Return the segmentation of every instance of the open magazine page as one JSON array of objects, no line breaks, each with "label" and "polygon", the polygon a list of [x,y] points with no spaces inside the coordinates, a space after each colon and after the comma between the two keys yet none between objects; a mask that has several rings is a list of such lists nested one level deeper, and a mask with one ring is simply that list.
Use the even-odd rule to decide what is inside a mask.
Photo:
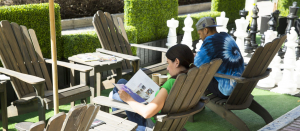
[{"label": "open magazine page", "polygon": [[126,92],[135,100],[140,103],[144,103],[145,101],[145,100],[135,93],[129,88],[127,87],[123,84],[114,84],[115,87],[119,89],[117,90],[122,90]]},{"label": "open magazine page", "polygon": [[134,76],[130,79],[126,85],[126,87],[130,88],[132,92],[136,93],[138,95],[142,98],[148,103],[150,102],[154,99],[156,91],[160,90],[159,89],[159,86],[149,77],[140,69],[141,70],[138,70]]}]

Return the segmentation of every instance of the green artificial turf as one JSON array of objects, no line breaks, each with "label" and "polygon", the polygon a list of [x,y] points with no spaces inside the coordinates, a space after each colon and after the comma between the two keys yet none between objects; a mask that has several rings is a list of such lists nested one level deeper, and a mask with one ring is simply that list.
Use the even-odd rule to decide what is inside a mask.
[{"label": "green artificial turf", "polygon": [[[300,98],[288,95],[284,95],[263,90],[259,89],[254,89],[251,95],[254,95],[254,99],[270,112],[273,118],[275,119],[296,107],[300,104],[298,101]],[[237,130],[235,127],[206,107],[204,110],[197,114],[196,114],[194,118],[195,122],[194,123],[186,122],[185,128],[189,131],[222,131]],[[238,116],[242,119],[251,130],[257,130],[263,127],[265,124],[264,120],[259,116],[254,113],[251,110],[248,109],[244,110],[232,111]],[[38,122],[38,112],[34,112],[26,114],[15,117],[8,118],[9,126],[9,130],[15,130],[14,127],[16,123],[25,121],[30,122]],[[62,113],[62,111],[67,113],[70,108],[70,105],[63,105],[59,108]],[[53,114],[53,110],[48,110],[46,115],[46,119],[49,119]],[[102,95],[108,96],[108,95],[111,90],[102,91]],[[2,126],[0,129],[2,131]],[[1,125],[3,124],[0,122]]]}]

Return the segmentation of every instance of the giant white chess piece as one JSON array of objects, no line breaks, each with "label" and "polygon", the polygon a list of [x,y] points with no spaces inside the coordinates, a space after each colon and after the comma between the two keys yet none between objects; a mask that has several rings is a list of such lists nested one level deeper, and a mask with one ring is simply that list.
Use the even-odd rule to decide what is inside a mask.
[{"label": "giant white chess piece", "polygon": [[194,29],[192,28],[193,22],[192,17],[191,19],[190,15],[189,13],[184,21],[185,27],[183,27],[184,34],[183,38],[181,42],[181,44],[185,44],[186,45],[192,50],[193,50],[192,43],[192,37],[191,33]]},{"label": "giant white chess piece", "polygon": [[276,92],[278,93],[295,95],[295,94],[299,93],[299,90],[297,90],[297,84],[294,78],[293,79],[294,74],[294,70],[296,67],[296,60],[295,47],[299,45],[296,42],[296,41],[298,37],[296,30],[295,32],[295,27],[292,27],[290,31],[290,34],[287,34],[287,38],[288,42],[284,44],[288,47],[287,48],[284,59],[284,64],[281,66],[284,68],[282,80],[278,83],[278,87],[271,90],[272,92]]},{"label": "giant white chess piece", "polygon": [[204,42],[200,39],[198,43],[197,42],[195,51],[198,52],[199,52],[201,47],[203,43]]},{"label": "giant white chess piece", "polygon": [[297,60],[296,62],[296,66],[294,76],[294,81],[296,82],[297,86],[297,88],[300,88],[300,60]]},{"label": "giant white chess piece", "polygon": [[216,27],[218,33],[222,32],[226,32],[227,33],[228,32],[227,25],[227,24],[229,20],[229,18],[225,17],[225,13],[226,12],[222,11],[220,17],[216,17],[217,25],[223,25],[219,27]]},{"label": "giant white chess piece", "polygon": [[[275,86],[275,84],[276,84],[280,81],[282,77],[282,73],[280,67],[281,58],[277,55],[279,54],[277,53],[271,63],[269,67],[272,68],[272,71],[268,77],[263,79],[259,81],[257,85],[263,88],[271,88]],[[278,31],[268,30],[264,33],[265,37],[265,42],[266,44],[273,41],[277,37]]]},{"label": "giant white chess piece", "polygon": [[236,31],[234,32],[234,36],[238,37],[236,39],[236,43],[238,46],[242,55],[243,56],[247,55],[246,54],[244,50],[244,38],[248,36],[248,33],[246,31],[249,24],[249,21],[244,18],[245,17],[241,17],[240,19],[235,20],[236,26]]},{"label": "giant white chess piece", "polygon": [[179,21],[174,19],[173,17],[171,20],[167,20],[167,26],[169,27],[169,31],[167,41],[166,46],[169,48],[177,44],[177,39],[176,28],[178,27],[179,23]]}]

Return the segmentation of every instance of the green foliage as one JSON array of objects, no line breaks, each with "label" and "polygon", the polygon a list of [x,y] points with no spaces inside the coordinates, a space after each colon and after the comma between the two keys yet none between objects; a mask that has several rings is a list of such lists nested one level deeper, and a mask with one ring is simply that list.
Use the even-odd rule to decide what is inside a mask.
[{"label": "green foliage", "polygon": [[82,53],[95,52],[96,48],[101,48],[101,44],[100,44],[99,40],[95,31],[88,31],[86,32],[79,33],[73,34],[63,35],[62,37],[64,44],[64,57],[67,58],[74,55]]},{"label": "green foliage", "polygon": [[[10,22],[14,22],[25,26],[29,29],[34,29],[36,33],[44,58],[51,58],[51,50],[50,33],[49,12],[49,4],[45,3],[42,4],[34,4],[24,5],[8,6],[4,6],[0,7],[0,20],[7,20]],[[57,55],[58,59],[61,59],[63,54],[63,49],[61,41],[61,25],[60,8],[58,4],[55,4],[55,19],[56,33]]]},{"label": "green foliage", "polygon": [[177,19],[178,15],[178,0],[124,0],[124,10],[125,28],[128,33],[127,34],[130,42],[133,43],[142,43],[159,39],[166,38],[168,34],[168,30],[169,30],[167,26],[166,21],[172,18]]},{"label": "green foliage", "polygon": [[[278,2],[278,6],[277,8],[280,12],[280,16],[288,16],[289,12],[289,6],[292,6],[293,4],[293,2],[297,2],[297,5],[299,8],[300,0],[279,0]],[[300,13],[297,13],[297,16],[300,17]]]},{"label": "green foliage", "polygon": [[245,5],[245,0],[212,0],[211,5],[211,11],[218,11],[220,12],[225,11],[226,13],[226,17],[230,18],[229,19],[229,23],[234,23],[235,20],[239,18],[240,18],[239,11],[243,9]]},{"label": "green foliage", "polygon": [[[191,17],[193,20],[193,26],[191,26],[195,29],[192,31],[192,35],[193,41],[198,40],[199,40],[199,36],[197,32],[197,30],[195,24],[203,17],[211,17],[215,19],[216,21],[216,17],[219,17],[221,13],[217,11],[212,11],[208,12],[204,12],[196,14],[192,14]],[[188,15],[183,15],[185,16],[178,16],[179,24],[178,29],[177,27],[178,34],[184,34],[184,31],[182,29],[184,26],[184,21],[187,16]]]}]

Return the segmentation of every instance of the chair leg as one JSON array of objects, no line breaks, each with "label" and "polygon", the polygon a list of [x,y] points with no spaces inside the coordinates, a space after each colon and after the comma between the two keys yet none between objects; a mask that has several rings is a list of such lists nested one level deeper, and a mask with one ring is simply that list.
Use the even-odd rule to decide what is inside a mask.
[{"label": "chair leg", "polygon": [[207,107],[223,118],[234,126],[238,129],[242,131],[250,131],[246,124],[238,117],[232,112],[231,111],[224,108],[223,106],[217,105],[215,103],[209,102],[206,105]]},{"label": "chair leg", "polygon": [[83,98],[85,99],[81,99],[81,104],[86,104],[87,100],[87,98]]},{"label": "chair leg", "polygon": [[75,101],[71,102],[70,101],[71,108],[75,106]]},{"label": "chair leg", "polygon": [[249,108],[251,110],[262,117],[266,123],[267,124],[273,121],[273,118],[272,117],[266,109],[264,108],[258,103],[254,100],[253,100]]}]

